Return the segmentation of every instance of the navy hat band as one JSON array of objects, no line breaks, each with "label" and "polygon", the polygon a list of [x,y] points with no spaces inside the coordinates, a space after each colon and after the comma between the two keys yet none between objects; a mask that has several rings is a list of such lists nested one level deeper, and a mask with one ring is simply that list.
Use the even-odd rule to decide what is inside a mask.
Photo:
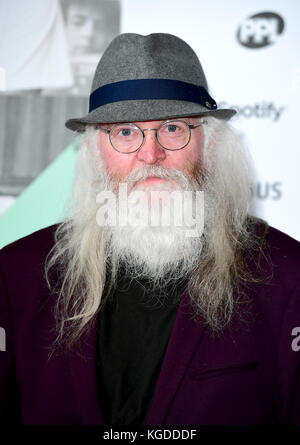
[{"label": "navy hat band", "polygon": [[129,100],[160,100],[165,99],[191,102],[198,103],[208,109],[213,110],[217,110],[217,104],[209,94],[204,87],[182,81],[166,79],[136,79],[110,83],[98,88],[90,95],[89,108],[89,112],[103,105],[110,103]]}]

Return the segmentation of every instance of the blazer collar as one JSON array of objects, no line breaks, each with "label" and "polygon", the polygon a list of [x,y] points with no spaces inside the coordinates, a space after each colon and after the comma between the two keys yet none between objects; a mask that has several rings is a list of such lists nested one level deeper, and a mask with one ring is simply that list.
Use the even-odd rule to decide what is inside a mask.
[{"label": "blazer collar", "polygon": [[204,325],[194,320],[191,306],[189,302],[189,295],[186,287],[182,296],[165,355],[162,365],[161,370],[156,386],[153,399],[147,417],[146,424],[153,425],[159,425],[163,424],[168,412],[178,387],[181,381],[197,347],[202,337]]},{"label": "blazer collar", "polygon": [[[203,331],[203,324],[195,321],[192,316],[192,311],[189,302],[189,297],[187,287],[182,296],[162,365],[151,404],[146,421],[146,424],[158,425],[163,424],[177,389],[200,341]],[[85,340],[82,354],[77,353],[69,357],[69,364],[77,398],[84,424],[94,425],[99,424],[104,424],[104,418],[98,397],[98,389],[96,367],[96,347],[98,328],[98,322],[95,322],[91,327]]]},{"label": "blazer collar", "polygon": [[73,353],[69,358],[69,365],[72,378],[78,403],[79,410],[82,417],[82,423],[88,425],[103,425],[105,422],[104,417],[98,397],[98,387],[96,361],[96,350],[98,327],[98,322],[93,322],[83,341],[81,339],[80,346],[80,350]]}]

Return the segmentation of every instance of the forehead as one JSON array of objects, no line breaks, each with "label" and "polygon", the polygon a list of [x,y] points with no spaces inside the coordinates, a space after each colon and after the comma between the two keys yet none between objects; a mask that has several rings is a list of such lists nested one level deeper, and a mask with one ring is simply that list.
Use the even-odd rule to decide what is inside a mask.
[{"label": "forehead", "polygon": [[[199,122],[199,120],[201,116],[195,116],[193,117],[187,117],[167,118],[162,120],[144,121],[135,121],[125,122],[127,123],[131,123],[137,125],[142,128],[156,128],[160,126],[163,123],[167,121],[181,120],[186,122],[189,124],[193,124],[197,122]],[[107,123],[99,124],[102,126],[106,128],[110,128],[115,125],[120,124],[124,124],[124,122],[116,122],[112,123]]]},{"label": "forehead", "polygon": [[92,5],[81,3],[82,4],[77,3],[73,3],[75,4],[72,4],[68,7],[67,12],[69,18],[75,16],[80,16],[94,21],[100,18],[102,18],[102,14],[94,7]]}]

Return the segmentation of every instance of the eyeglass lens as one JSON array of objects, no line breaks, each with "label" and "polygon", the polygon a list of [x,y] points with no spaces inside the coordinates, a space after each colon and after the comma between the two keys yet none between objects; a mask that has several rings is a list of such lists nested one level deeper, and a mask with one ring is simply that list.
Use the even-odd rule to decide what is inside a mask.
[{"label": "eyeglass lens", "polygon": [[[114,148],[122,152],[129,153],[135,151],[142,145],[143,139],[143,133],[141,129],[133,124],[127,123],[123,124],[119,124],[112,128],[110,135],[111,142]],[[184,146],[189,142],[190,132],[189,126],[185,122],[179,121],[167,121],[157,129],[157,138],[160,144],[165,148],[171,150],[175,150]]]}]

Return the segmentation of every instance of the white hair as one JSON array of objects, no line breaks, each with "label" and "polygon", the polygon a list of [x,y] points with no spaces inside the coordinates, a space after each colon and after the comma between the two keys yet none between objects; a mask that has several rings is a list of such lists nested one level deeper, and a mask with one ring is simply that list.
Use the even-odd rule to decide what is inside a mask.
[{"label": "white hair", "polygon": [[[176,169],[165,169],[158,166],[146,166],[137,173],[130,174],[126,180],[132,184],[139,178],[152,174],[175,179],[183,190],[205,190],[205,210],[204,231],[198,237],[186,238],[178,228],[148,228],[100,227],[95,218],[99,207],[96,201],[97,194],[104,190],[116,190],[117,185],[109,177],[100,155],[98,143],[98,131],[91,126],[86,129],[79,152],[76,179],[68,218],[57,227],[55,244],[47,259],[46,276],[50,288],[58,293],[56,309],[57,331],[57,341],[69,346],[77,340],[95,318],[115,284],[117,273],[121,263],[125,263],[129,271],[135,278],[148,277],[154,288],[161,287],[179,277],[188,277],[188,289],[195,316],[200,316],[214,330],[220,330],[231,320],[236,300],[236,290],[239,283],[255,279],[247,270],[242,253],[257,246],[253,229],[256,221],[248,216],[252,198],[252,176],[249,159],[240,136],[228,123],[209,116],[204,127],[204,142],[202,164],[197,166],[197,175],[191,178]],[[59,272],[59,280],[55,283],[51,277],[54,270]],[[111,280],[106,282],[108,266]],[[104,296],[104,288],[109,290]]]}]

